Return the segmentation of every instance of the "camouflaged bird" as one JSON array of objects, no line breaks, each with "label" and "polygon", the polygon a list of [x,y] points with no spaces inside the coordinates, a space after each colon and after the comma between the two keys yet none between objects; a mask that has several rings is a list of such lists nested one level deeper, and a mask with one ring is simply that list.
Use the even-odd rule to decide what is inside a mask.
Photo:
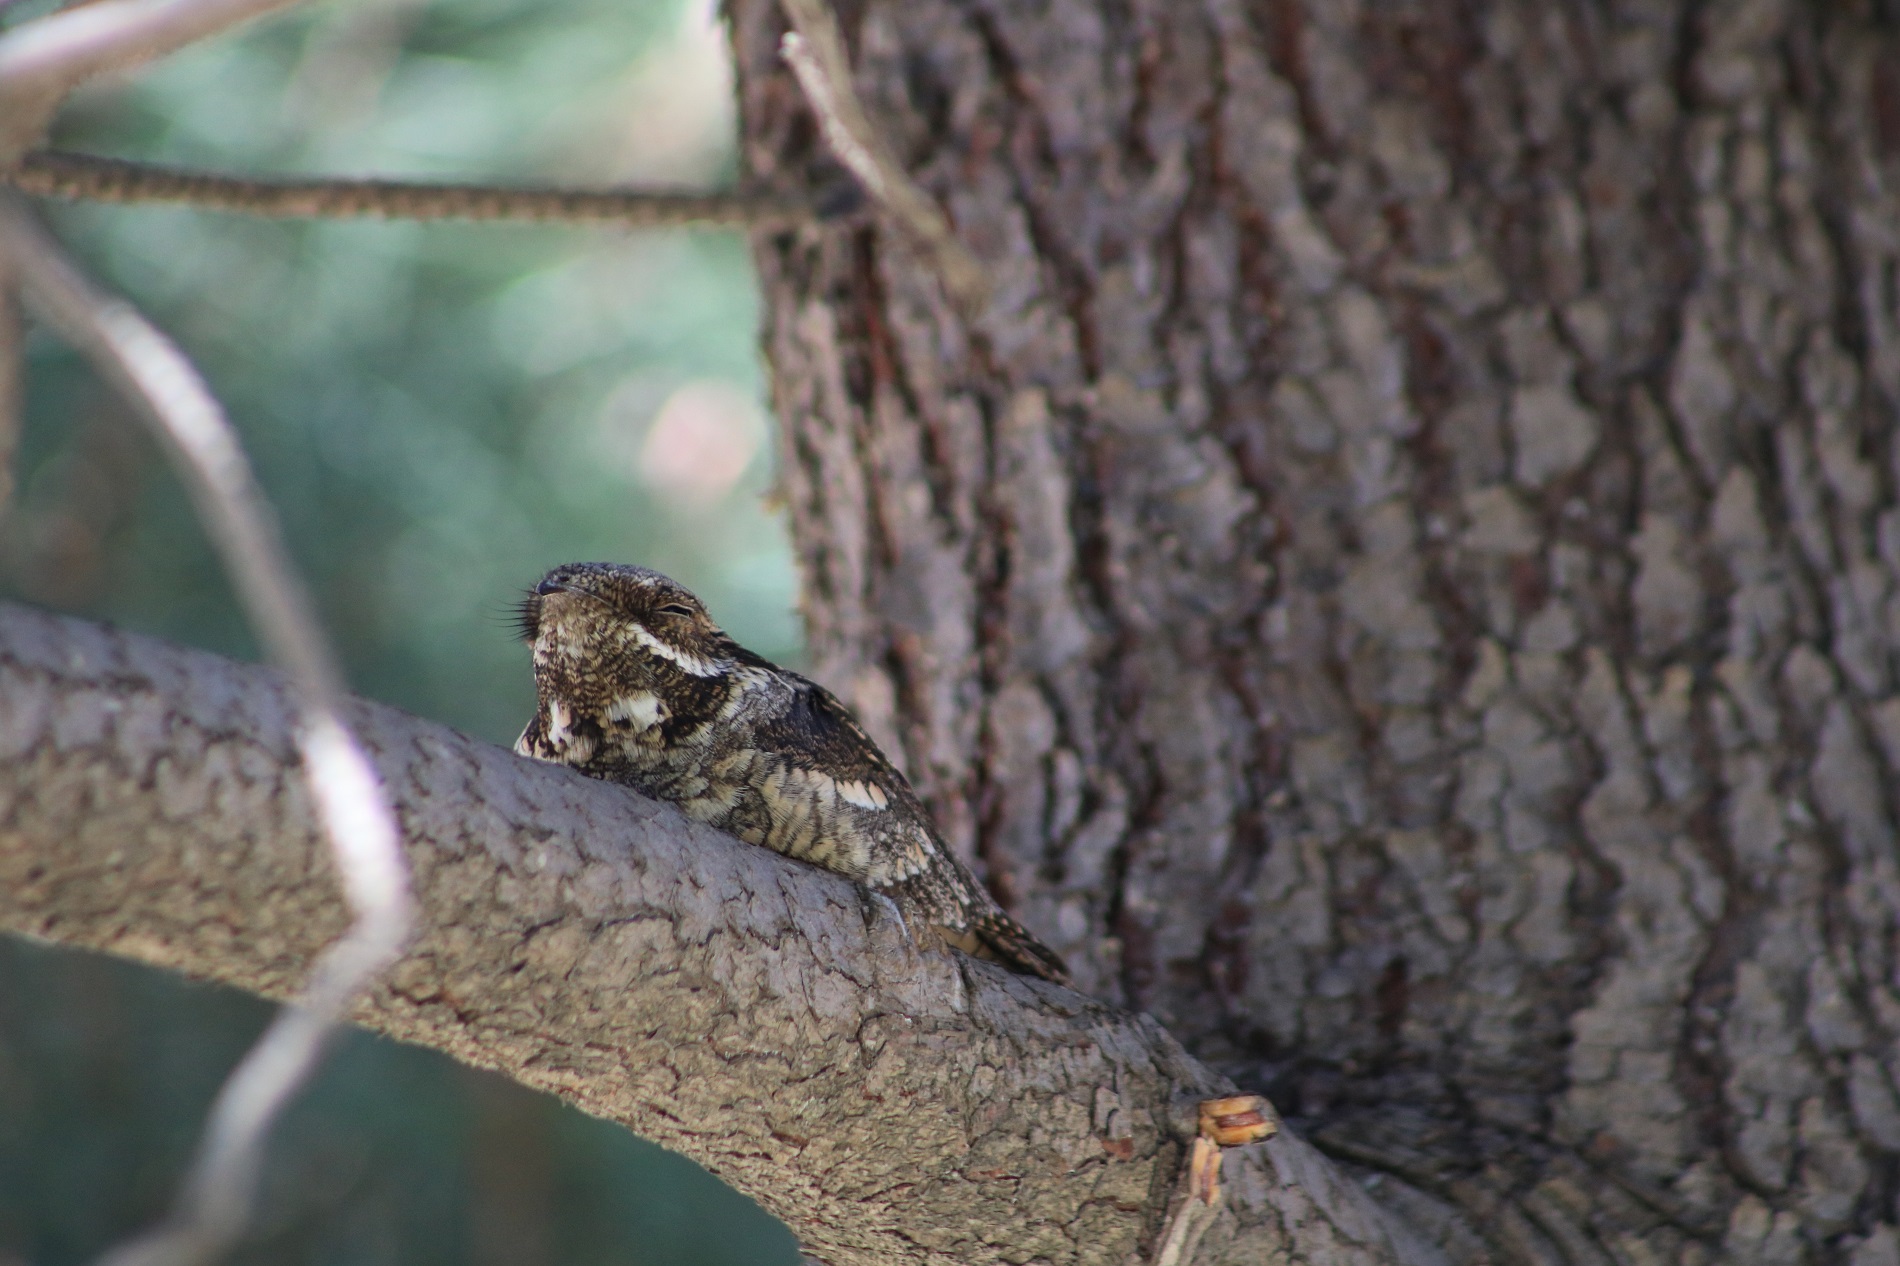
[{"label": "camouflaged bird", "polygon": [[906,920],[919,916],[953,946],[1020,971],[1067,984],[1063,961],[1005,913],[944,844],[911,786],[835,697],[825,689],[740,647],[711,620],[694,594],[659,573],[633,566],[583,562],[557,567],[535,586],[520,608],[520,633],[532,647],[539,707],[515,746],[521,755],[560,764],[679,805],[688,815],[742,839],[842,874],[895,901]]}]

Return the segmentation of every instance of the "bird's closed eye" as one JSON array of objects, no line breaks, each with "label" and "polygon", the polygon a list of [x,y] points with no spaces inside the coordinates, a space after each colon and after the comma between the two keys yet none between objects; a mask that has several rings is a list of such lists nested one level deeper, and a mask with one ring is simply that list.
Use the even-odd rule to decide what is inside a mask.
[{"label": "bird's closed eye", "polygon": [[657,611],[662,614],[690,617],[695,614],[690,607],[679,603],[667,603],[658,607]]}]

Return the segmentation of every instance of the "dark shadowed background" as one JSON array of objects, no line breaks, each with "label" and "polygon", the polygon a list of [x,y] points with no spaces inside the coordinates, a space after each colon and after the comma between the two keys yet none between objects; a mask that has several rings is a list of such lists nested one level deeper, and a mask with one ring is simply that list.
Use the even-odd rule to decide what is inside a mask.
[{"label": "dark shadowed background", "polygon": [[[241,430],[356,690],[503,744],[512,742],[533,700],[525,653],[509,632],[510,604],[547,566],[584,557],[644,562],[693,586],[740,640],[779,660],[798,660],[792,570],[779,519],[764,507],[773,463],[755,338],[756,298],[747,246],[738,234],[362,223],[284,224],[168,208],[49,208],[58,229],[104,279],[136,300],[196,358]],[[64,117],[55,142],[66,148],[232,171],[714,186],[732,178],[734,125],[722,30],[700,0],[383,1],[314,7],[172,58],[136,80],[91,91]],[[427,1053],[352,1034],[279,1134],[257,1233],[240,1260],[319,1263],[771,1263],[797,1260],[785,1228],[689,1163],[525,1090]],[[219,1082],[269,1017],[266,1003],[105,959],[0,939],[0,1247],[40,1266],[84,1261],[163,1211]],[[11,596],[247,658],[255,648],[179,486],[121,406],[71,351],[33,335],[18,493],[0,528],[0,589]]]}]

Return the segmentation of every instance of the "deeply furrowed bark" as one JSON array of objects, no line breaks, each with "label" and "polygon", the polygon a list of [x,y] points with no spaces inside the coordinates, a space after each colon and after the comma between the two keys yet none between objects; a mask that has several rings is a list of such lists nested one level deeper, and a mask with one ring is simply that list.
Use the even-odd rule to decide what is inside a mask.
[{"label": "deeply furrowed bark", "polygon": [[[956,845],[1093,993],[1154,1012],[1199,1055],[1275,1098],[1327,1151],[1381,1173],[1384,1198],[1465,1260],[1900,1263],[1900,910],[1895,775],[1900,769],[1900,443],[1900,15],[1889,5],[1778,0],[1340,4],[1318,0],[874,0],[846,7],[860,92],[994,277],[990,310],[966,323],[899,235],[762,235],[768,338],[817,666],[909,767]],[[774,51],[780,22],[767,0],[733,5],[749,166],[794,190],[820,168],[814,132]]]},{"label": "deeply furrowed bark", "polygon": [[[818,1260],[834,1263],[1128,1262],[1158,1231],[1200,1099],[1230,1088],[1147,1019],[938,950],[921,951],[849,882],[722,836],[630,791],[529,761],[386,708],[360,704],[352,717],[397,804],[417,891],[421,934],[390,980],[357,1010],[358,1023],[518,1079],[694,1158],[785,1220]],[[280,998],[291,995],[346,920],[296,763],[290,700],[272,672],[0,603],[0,929],[103,950]],[[1228,1155],[1226,1199],[1200,1261],[1362,1263],[1438,1260],[1310,1146],[1289,1135]]]}]

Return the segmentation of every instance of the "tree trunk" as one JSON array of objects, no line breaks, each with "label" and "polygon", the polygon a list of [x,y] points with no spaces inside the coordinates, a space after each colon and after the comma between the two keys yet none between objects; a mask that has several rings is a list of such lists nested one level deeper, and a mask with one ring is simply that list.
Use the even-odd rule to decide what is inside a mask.
[{"label": "tree trunk", "polygon": [[[1198,1055],[1277,1102],[1323,1150],[1366,1171],[1378,1196],[1467,1261],[1900,1263],[1900,875],[1896,871],[1900,616],[1900,16],[1881,3],[1378,4],[1128,0],[872,0],[844,12],[862,94],[993,277],[989,309],[964,321],[902,237],[882,228],[761,237],[767,347],[787,436],[784,482],[805,571],[815,676],[839,688],[907,767],[960,851],[1097,996],[1153,1012]],[[733,4],[748,165],[770,184],[820,184],[820,142],[776,51],[781,19],[767,0]]]}]

